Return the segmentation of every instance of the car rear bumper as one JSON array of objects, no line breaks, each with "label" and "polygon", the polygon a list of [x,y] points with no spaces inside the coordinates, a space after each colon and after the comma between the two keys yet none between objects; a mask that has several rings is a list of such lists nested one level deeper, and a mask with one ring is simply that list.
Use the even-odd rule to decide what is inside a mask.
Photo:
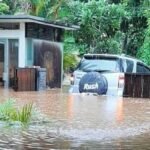
[{"label": "car rear bumper", "polygon": [[[123,89],[113,88],[110,89],[109,88],[106,94],[106,95],[113,96],[123,96]],[[69,90],[69,93],[75,93],[73,94],[77,93],[81,93],[79,91],[79,86],[77,85],[72,85]],[[91,94],[91,93],[90,92],[90,94]]]}]

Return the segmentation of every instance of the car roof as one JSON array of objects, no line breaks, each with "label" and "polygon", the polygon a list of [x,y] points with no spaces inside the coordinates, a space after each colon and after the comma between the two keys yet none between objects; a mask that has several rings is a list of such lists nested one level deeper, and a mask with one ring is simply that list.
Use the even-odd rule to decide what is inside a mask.
[{"label": "car roof", "polygon": [[143,63],[142,61],[137,59],[133,57],[128,55],[122,54],[118,55],[120,54],[116,55],[118,54],[86,54],[85,53],[84,58],[88,58],[86,59],[91,58],[99,58],[103,57],[112,58],[117,58],[128,59],[129,60],[138,62]]}]

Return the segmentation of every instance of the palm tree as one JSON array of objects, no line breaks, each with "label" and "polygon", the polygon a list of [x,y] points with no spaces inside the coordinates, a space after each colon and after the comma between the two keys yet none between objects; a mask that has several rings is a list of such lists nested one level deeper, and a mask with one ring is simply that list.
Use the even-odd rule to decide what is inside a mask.
[{"label": "palm tree", "polygon": [[50,18],[56,20],[58,18],[60,9],[63,6],[61,5],[65,5],[68,0],[57,0],[59,1],[53,0],[29,0],[31,4],[32,8],[31,9],[31,14],[34,15],[43,17]]}]

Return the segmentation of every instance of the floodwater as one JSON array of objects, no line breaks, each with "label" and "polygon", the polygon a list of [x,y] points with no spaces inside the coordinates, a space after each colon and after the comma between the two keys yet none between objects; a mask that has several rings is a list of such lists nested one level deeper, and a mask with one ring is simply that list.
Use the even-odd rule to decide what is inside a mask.
[{"label": "floodwater", "polygon": [[116,97],[99,96],[85,95],[71,95],[67,93],[67,89],[63,90],[58,90],[58,89],[41,92],[15,92],[12,90],[7,91],[7,90],[0,89],[1,101],[8,98],[15,98],[18,106],[21,106],[27,103],[33,102],[35,106],[39,110],[42,115],[50,121],[43,120],[41,123],[37,122],[31,122],[29,126],[23,129],[16,126],[11,128],[3,127],[0,128],[0,149],[16,149],[21,150],[38,149],[42,150],[55,149],[75,149],[96,150],[101,149],[105,150],[110,149],[119,150],[123,149],[128,150],[132,149],[139,150],[150,150],[150,99],[136,99]]}]

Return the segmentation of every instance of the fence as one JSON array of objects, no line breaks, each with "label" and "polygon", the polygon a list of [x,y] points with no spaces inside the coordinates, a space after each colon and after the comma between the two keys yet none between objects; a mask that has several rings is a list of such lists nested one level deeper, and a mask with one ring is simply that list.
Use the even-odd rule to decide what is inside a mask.
[{"label": "fence", "polygon": [[129,97],[144,98],[150,98],[150,74],[145,75],[139,74],[125,74],[125,80],[124,95],[123,93],[124,97]]}]

